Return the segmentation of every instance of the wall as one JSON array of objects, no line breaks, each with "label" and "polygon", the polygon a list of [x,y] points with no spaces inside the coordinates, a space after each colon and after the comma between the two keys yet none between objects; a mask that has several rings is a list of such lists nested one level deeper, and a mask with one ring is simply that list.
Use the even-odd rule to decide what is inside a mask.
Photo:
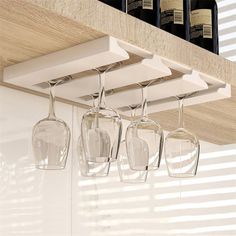
[{"label": "wall", "polygon": [[220,55],[228,59],[229,60],[236,62],[236,1],[234,0],[217,0],[219,11],[219,30],[220,38],[219,36],[220,46]]},{"label": "wall", "polygon": [[115,164],[112,166],[110,175],[106,178],[84,178],[80,176],[78,169],[78,161],[76,153],[76,141],[78,137],[80,120],[84,110],[60,103],[56,104],[57,115],[68,123],[73,131],[73,140],[66,169],[62,171],[41,171],[34,168],[31,150],[31,131],[34,124],[47,115],[48,105],[47,99],[6,88],[0,86],[0,158],[3,163],[0,167],[0,236],[22,236],[69,236],[73,235],[100,236],[118,236],[185,235],[225,235],[236,235],[236,145],[226,146],[218,146],[202,143],[202,152],[198,176],[192,179],[177,180],[169,178],[163,160],[161,169],[150,174],[147,184],[136,184],[132,185],[120,183]]},{"label": "wall", "polygon": [[[66,235],[70,235],[71,227],[71,209],[70,205],[71,193],[71,152],[66,170],[61,172],[53,171],[44,172],[35,169],[33,163],[33,158],[31,152],[31,131],[34,124],[40,119],[47,115],[47,107],[48,103],[47,99],[42,98],[5,88],[0,87],[0,159],[4,160],[4,164],[0,173],[0,236],[17,235],[42,235],[47,236]],[[72,107],[61,103],[57,108],[57,114],[71,126],[72,124]]]}]

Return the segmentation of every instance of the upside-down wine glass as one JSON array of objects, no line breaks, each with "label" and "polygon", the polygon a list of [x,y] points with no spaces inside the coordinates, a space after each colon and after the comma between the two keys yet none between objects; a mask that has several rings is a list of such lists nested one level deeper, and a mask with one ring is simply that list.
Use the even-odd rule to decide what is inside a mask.
[{"label": "upside-down wine glass", "polygon": [[81,137],[85,155],[87,161],[99,163],[110,162],[115,161],[117,158],[121,137],[122,128],[122,124],[121,119],[118,113],[111,108],[107,107],[105,101],[105,84],[106,72],[116,65],[112,64],[112,65],[107,67],[103,70],[101,69],[97,69],[99,76],[99,82],[100,86],[98,102],[97,106],[92,108],[86,112],[83,116],[81,124]]},{"label": "upside-down wine glass", "polygon": [[183,109],[184,105],[183,104],[184,98],[187,96],[181,96],[177,97],[179,105],[179,126],[176,130],[169,133],[166,138],[165,143],[165,158],[169,176],[174,177],[180,178],[185,177],[191,177],[196,176],[199,159],[200,149],[200,145],[198,140],[196,136],[184,128]]},{"label": "upside-down wine glass", "polygon": [[128,126],[126,133],[126,143],[127,151],[130,167],[131,169],[140,171],[147,170],[154,170],[159,168],[160,164],[163,146],[163,132],[161,126],[156,122],[148,118],[147,113],[147,90],[149,83],[145,85],[141,85],[142,93],[142,114],[141,118],[134,121]]},{"label": "upside-down wine glass", "polygon": [[[123,140],[120,145],[119,152],[118,151],[117,166],[118,170],[120,179],[121,182],[128,183],[142,183],[146,182],[148,171],[146,170],[141,171],[133,170],[130,168],[126,148],[126,142],[127,141]],[[128,107],[131,109],[131,122],[133,122],[135,116],[135,112],[136,108],[140,105],[132,105]]]},{"label": "upside-down wine glass", "polygon": [[[87,161],[86,157],[85,156],[84,150],[81,138],[81,135],[78,140],[77,147],[78,156],[79,160],[79,167],[81,175],[85,177],[104,177],[108,175],[109,173],[110,166],[110,162],[99,163]],[[96,107],[98,95],[98,93],[92,95],[93,101],[93,107]]]},{"label": "upside-down wine glass", "polygon": [[68,126],[64,121],[57,118],[55,114],[55,86],[62,81],[51,81],[48,82],[49,86],[49,112],[48,117],[40,121],[34,126],[32,134],[32,140],[33,156],[34,154],[36,168],[44,170],[57,170],[65,168],[69,149],[70,141],[70,130]]}]

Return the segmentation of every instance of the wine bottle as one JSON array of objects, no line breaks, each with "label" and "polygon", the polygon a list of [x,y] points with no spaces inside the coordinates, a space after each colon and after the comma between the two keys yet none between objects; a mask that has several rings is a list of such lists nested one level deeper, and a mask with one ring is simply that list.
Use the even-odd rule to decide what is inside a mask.
[{"label": "wine bottle", "polygon": [[106,4],[115,8],[124,12],[128,11],[127,10],[127,0],[98,0]]},{"label": "wine bottle", "polygon": [[160,27],[160,0],[127,0],[127,13],[146,22],[155,26]]},{"label": "wine bottle", "polygon": [[135,17],[140,19],[141,13],[142,4],[142,0],[127,0],[127,13]]},{"label": "wine bottle", "polygon": [[157,27],[160,27],[160,0],[142,0],[142,6],[140,15],[140,19],[144,21]]},{"label": "wine bottle", "polygon": [[161,29],[171,33],[188,41],[190,40],[190,0],[160,0],[161,16]]},{"label": "wine bottle", "polygon": [[219,54],[219,50],[218,27],[218,10],[217,5],[215,0],[191,0],[191,33],[190,31],[191,38],[191,42],[216,54]]}]

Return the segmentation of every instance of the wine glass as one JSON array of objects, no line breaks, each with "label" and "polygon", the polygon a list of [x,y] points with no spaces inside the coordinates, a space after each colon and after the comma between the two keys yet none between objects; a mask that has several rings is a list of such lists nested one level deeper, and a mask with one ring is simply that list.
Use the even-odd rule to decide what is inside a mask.
[{"label": "wine glass", "polygon": [[[78,140],[77,149],[79,160],[79,168],[82,176],[87,177],[103,177],[108,175],[109,173],[110,166],[110,162],[99,163],[87,161],[85,155],[83,146],[81,138],[81,135]],[[93,100],[93,107],[96,107],[97,105],[98,92],[94,94],[91,95],[91,96]]]},{"label": "wine glass", "polygon": [[179,126],[176,130],[169,133],[166,138],[165,143],[165,158],[169,176],[174,177],[191,177],[196,176],[199,159],[200,149],[200,145],[198,140],[196,136],[184,128],[183,109],[183,103],[185,96],[177,97],[179,105]]},{"label": "wine glass", "polygon": [[86,159],[87,161],[100,163],[116,161],[117,157],[121,138],[122,128],[122,124],[121,119],[118,113],[111,108],[107,107],[105,101],[105,82],[106,72],[111,69],[114,65],[114,64],[104,69],[97,69],[99,76],[100,89],[99,93],[98,104],[94,107],[87,111],[83,116],[81,124],[81,137]]},{"label": "wine glass", "polygon": [[67,124],[63,121],[57,118],[55,114],[55,107],[54,109],[55,101],[55,86],[63,81],[48,81],[49,87],[49,113],[48,117],[40,121],[34,126],[32,136],[32,145],[36,168],[44,170],[57,170],[65,168],[69,149],[70,141],[70,130]]},{"label": "wine glass", "polygon": [[[142,183],[146,182],[148,172],[147,170],[143,171],[139,171],[130,169],[129,162],[126,149],[126,142],[127,141],[123,140],[120,145],[119,152],[118,151],[117,166],[118,170],[120,179],[121,182],[128,183]],[[135,116],[135,109],[139,106],[137,105],[129,106],[130,110],[131,108],[131,118],[132,118],[131,122],[132,122]]]},{"label": "wine glass", "polygon": [[133,121],[128,127],[126,133],[126,143],[127,151],[130,167],[131,169],[140,171],[147,170],[154,170],[159,168],[160,164],[163,146],[163,132],[161,126],[156,122],[148,118],[147,113],[147,89],[150,83],[145,85],[141,85],[142,93],[142,114],[141,118]]}]

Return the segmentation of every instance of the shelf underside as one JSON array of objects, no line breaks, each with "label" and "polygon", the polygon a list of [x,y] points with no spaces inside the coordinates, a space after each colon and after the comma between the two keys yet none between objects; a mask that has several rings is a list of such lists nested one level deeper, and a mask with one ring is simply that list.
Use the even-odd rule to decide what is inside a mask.
[{"label": "shelf underside", "polygon": [[[193,68],[197,70],[213,76],[223,81],[232,84],[232,98],[186,107],[185,112],[185,126],[197,134],[200,139],[214,143],[221,144],[230,144],[236,142],[236,88],[235,90],[236,81],[233,81],[233,75],[236,71],[236,65],[224,59],[188,43],[140,21],[117,11],[94,0],[80,1],[75,1],[71,0],[67,1],[61,0],[43,1],[25,0],[21,1],[17,0],[4,0],[0,2],[0,27],[1,31],[0,36],[0,69],[24,61],[85,42],[102,37],[107,34],[111,35],[131,43],[173,61],[177,61],[189,68]],[[159,121],[164,129],[171,130],[176,128],[176,124],[177,114],[176,110],[170,110],[150,115]],[[15,86],[1,82],[2,85],[16,88]],[[207,58],[203,64],[201,58]],[[39,94],[44,95],[39,92],[32,92]],[[107,17],[111,19],[107,22]]]}]

